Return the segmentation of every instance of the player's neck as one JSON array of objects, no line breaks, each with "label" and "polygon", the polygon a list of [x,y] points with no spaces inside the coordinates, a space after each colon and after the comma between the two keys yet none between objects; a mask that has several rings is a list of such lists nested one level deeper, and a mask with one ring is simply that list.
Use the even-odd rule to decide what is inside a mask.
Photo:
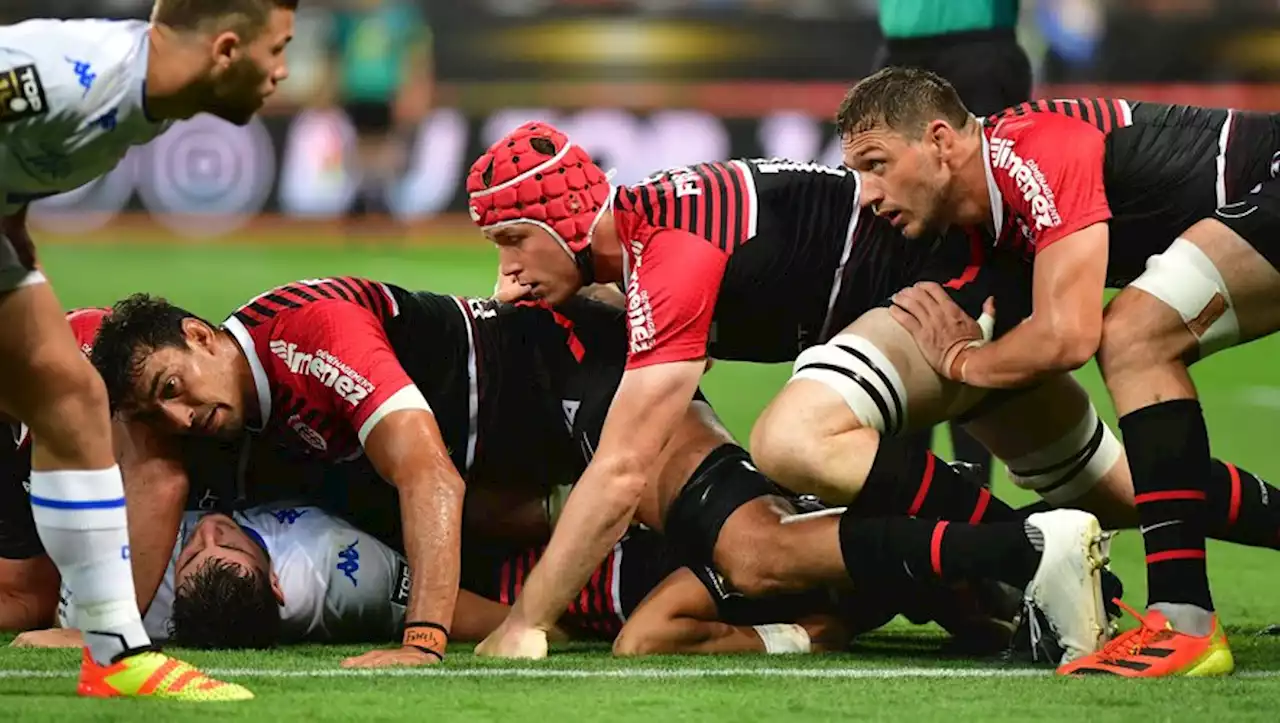
[{"label": "player's neck", "polygon": [[596,225],[591,240],[592,261],[596,282],[614,282],[623,281],[624,267],[621,245],[613,212],[607,212]]},{"label": "player's neck", "polygon": [[954,224],[964,226],[979,226],[991,230],[993,216],[984,160],[982,132],[980,126],[973,134],[965,137],[963,154],[956,158],[957,198],[952,200],[956,211],[952,220]]},{"label": "player's neck", "polygon": [[228,332],[223,331],[218,334],[219,344],[226,345],[226,353],[234,354],[234,360],[231,365],[231,372],[234,376],[237,388],[240,392],[242,407],[245,411],[245,423],[253,427],[259,427],[262,423],[257,387],[247,353]]},{"label": "player's neck", "polygon": [[199,84],[200,69],[203,61],[193,48],[182,42],[181,38],[168,28],[152,25],[149,34],[149,52],[146,73],[144,103],[147,116],[154,120],[173,120],[190,118],[201,110],[200,96],[204,93]]}]

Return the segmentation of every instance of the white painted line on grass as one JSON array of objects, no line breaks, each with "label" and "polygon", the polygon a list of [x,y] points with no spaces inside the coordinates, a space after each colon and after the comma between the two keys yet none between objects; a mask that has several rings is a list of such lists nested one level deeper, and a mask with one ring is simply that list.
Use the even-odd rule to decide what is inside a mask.
[{"label": "white painted line on grass", "polygon": [[[582,670],[533,667],[521,668],[467,668],[425,667],[418,668],[352,669],[335,668],[305,669],[238,668],[210,669],[206,673],[214,676],[232,678],[349,678],[378,677],[567,679],[696,679],[740,677],[833,679],[945,679],[1048,678],[1053,672],[1045,669],[1007,668],[907,667],[885,668],[733,668],[709,669],[685,668],[628,668],[612,670]],[[19,670],[0,670],[0,679],[55,679],[76,677],[78,672],[67,670]],[[1234,676],[1242,678],[1280,678],[1280,670],[1262,671],[1242,671]]]}]

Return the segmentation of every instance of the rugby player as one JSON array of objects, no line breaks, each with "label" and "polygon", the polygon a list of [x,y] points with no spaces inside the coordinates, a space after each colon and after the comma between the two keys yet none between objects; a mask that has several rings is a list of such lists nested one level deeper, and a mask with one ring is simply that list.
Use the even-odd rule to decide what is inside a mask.
[{"label": "rugby player", "polygon": [[[26,426],[0,414],[0,425],[6,429],[0,440],[0,492],[4,501],[0,506],[0,630],[20,631],[49,625],[53,620],[58,601],[59,574],[46,552],[37,532],[30,501],[31,439]],[[91,350],[93,341],[106,309],[81,309],[69,312],[66,316],[78,346],[86,356]]]},{"label": "rugby player", "polygon": [[[1147,553],[1149,603],[1140,628],[1092,658],[1064,667],[1061,672],[1094,672],[1136,677],[1227,674],[1234,662],[1213,606],[1205,568],[1205,537],[1221,525],[1212,512],[1225,509],[1237,525],[1228,540],[1276,545],[1277,513],[1269,506],[1271,488],[1219,481],[1212,473],[1207,431],[1187,366],[1218,350],[1267,335],[1280,328],[1275,236],[1280,190],[1273,180],[1280,128],[1274,115],[1110,99],[1045,100],[1022,104],[980,122],[969,113],[947,81],[924,71],[890,68],[862,80],[847,96],[837,116],[847,165],[866,171],[867,201],[909,237],[927,236],[929,229],[960,224],[993,233],[997,243],[1034,259],[1033,316],[997,342],[984,345],[971,318],[927,284],[897,294],[893,316],[910,329],[934,367],[945,377],[983,388],[1012,388],[1080,367],[1096,353],[1129,451],[1136,511],[1128,522],[1141,524]],[[1104,311],[1103,289],[1125,287]]]},{"label": "rugby player", "polygon": [[123,482],[113,454],[107,399],[101,382],[78,350],[54,294],[40,270],[25,221],[29,202],[76,188],[111,170],[131,147],[153,140],[172,121],[207,111],[236,123],[246,123],[287,74],[283,51],[292,33],[294,0],[158,0],[150,23],[130,22],[32,20],[0,28],[0,142],[5,150],[0,194],[0,374],[7,382],[0,394],[0,412],[27,425],[33,436],[31,487],[34,520],[45,549],[67,583],[78,592],[87,634],[78,693],[98,697],[142,695],[196,701],[231,700],[252,697],[246,689],[204,677],[183,663],[151,650],[138,610],[130,562]]},{"label": "rugby player", "polygon": [[[880,430],[894,433],[913,424],[932,425],[939,407],[968,408],[975,401],[957,385],[943,391],[924,360],[911,358],[916,344],[880,308],[890,294],[915,278],[937,278],[965,298],[973,312],[1002,280],[1017,288],[1022,268],[978,267],[966,244],[961,253],[940,253],[902,243],[898,235],[859,206],[859,175],[842,169],[778,160],[717,162],[660,173],[639,186],[614,188],[583,149],[543,122],[526,123],[493,145],[473,165],[467,181],[473,219],[499,248],[501,273],[522,285],[524,291],[556,306],[591,282],[627,283],[628,362],[590,465],[569,498],[551,543],[506,624],[477,649],[481,654],[540,658],[547,653],[542,632],[634,517],[690,549],[686,564],[712,564],[746,596],[814,588],[852,578],[856,586],[902,582],[918,574],[950,579],[996,578],[1027,589],[1066,643],[1068,659],[1096,649],[1106,635],[1098,595],[1102,542],[1096,519],[1086,513],[1029,518],[1026,526],[1011,510],[924,450],[913,453],[899,439],[880,445]],[[873,343],[837,334],[831,346],[809,349],[797,361],[798,373],[826,380],[841,392],[834,399],[874,422],[864,444],[822,450],[813,439],[795,439],[778,415],[769,423],[777,431],[765,440],[752,439],[762,468],[791,491],[815,494],[828,503],[850,505],[842,519],[824,518],[782,530],[778,511],[764,500],[777,489],[728,440],[673,490],[660,475],[654,486],[652,461],[672,446],[689,446],[679,423],[709,358],[785,361],[862,316],[867,326],[895,328],[903,350],[893,364]],[[1015,441],[1032,451],[1054,442],[1093,411],[1082,391],[1065,377],[1042,396],[1037,426],[1018,422]],[[1084,450],[1082,463],[1064,476],[1064,484],[1123,468],[1115,440],[1099,453],[1100,444]],[[796,472],[778,458],[827,467],[839,481]],[[731,485],[701,477],[703,472],[748,469]],[[664,517],[645,507],[657,493]]]},{"label": "rugby player", "polygon": [[[217,327],[159,299],[138,295],[117,304],[99,335],[93,358],[122,417],[146,424],[161,434],[233,438],[248,430],[264,441],[331,464],[364,456],[379,476],[397,488],[409,565],[428,572],[414,577],[403,646],[347,660],[348,665],[429,664],[443,659],[458,586],[462,500],[466,487],[516,479],[541,487],[572,480],[582,466],[580,449],[566,429],[584,392],[579,371],[593,368],[600,344],[621,345],[618,311],[582,300],[588,308],[606,310],[608,323],[577,326],[567,317],[535,305],[503,306],[491,301],[411,292],[363,279],[340,278],[297,282],[260,294]],[[600,326],[608,338],[598,343]]]}]

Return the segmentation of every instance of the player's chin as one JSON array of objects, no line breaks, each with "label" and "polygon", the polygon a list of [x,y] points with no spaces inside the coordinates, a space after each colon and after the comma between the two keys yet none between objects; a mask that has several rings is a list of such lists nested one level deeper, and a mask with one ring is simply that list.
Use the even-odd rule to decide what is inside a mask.
[{"label": "player's chin", "polygon": [[552,286],[542,286],[540,285],[534,288],[533,295],[538,299],[550,305],[555,306],[563,303],[572,298],[576,290],[572,289],[571,287],[558,285]]}]

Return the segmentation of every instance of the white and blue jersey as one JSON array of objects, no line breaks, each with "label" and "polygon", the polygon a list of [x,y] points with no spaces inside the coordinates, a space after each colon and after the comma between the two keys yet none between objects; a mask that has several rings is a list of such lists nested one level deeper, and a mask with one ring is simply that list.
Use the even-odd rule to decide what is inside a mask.
[{"label": "white and blue jersey", "polygon": [[[409,572],[406,560],[375,538],[316,507],[272,504],[235,513],[232,518],[266,550],[283,596],[281,642],[328,642],[348,640],[396,639],[401,631],[409,589]],[[174,575],[178,554],[188,541],[192,530],[205,512],[186,512],[162,583],[143,619],[148,635],[158,643],[168,639],[174,595]],[[68,618],[64,604],[60,610],[61,624],[73,627],[74,620]],[[69,592],[63,587],[63,601],[69,600]]]}]

